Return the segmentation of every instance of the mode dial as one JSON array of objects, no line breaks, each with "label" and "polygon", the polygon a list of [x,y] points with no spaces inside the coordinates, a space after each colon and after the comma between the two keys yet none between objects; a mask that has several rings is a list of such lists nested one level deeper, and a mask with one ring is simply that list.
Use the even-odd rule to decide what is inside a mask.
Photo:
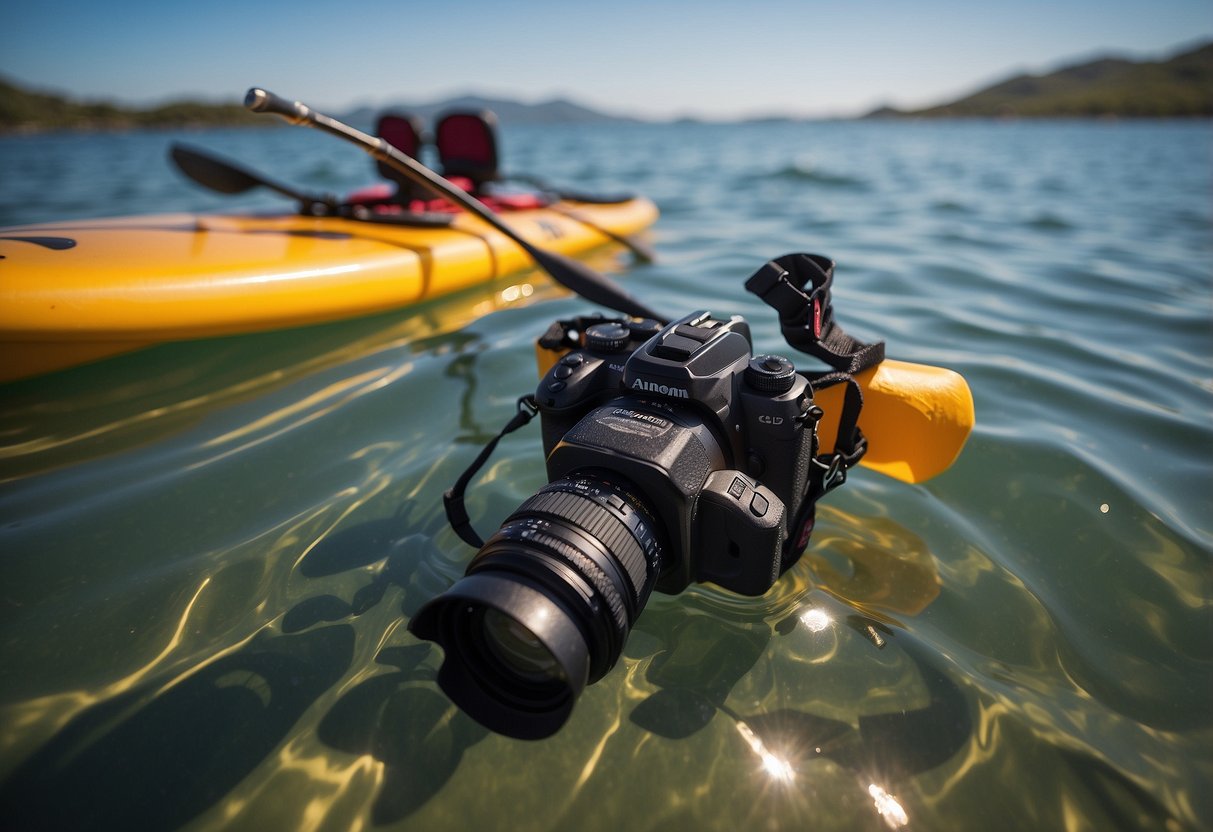
[{"label": "mode dial", "polygon": [[745,382],[753,388],[762,392],[777,395],[790,390],[795,382],[795,368],[791,361],[779,355],[758,355],[751,359],[744,373]]},{"label": "mode dial", "polygon": [[623,324],[616,322],[605,322],[589,326],[585,332],[585,348],[591,351],[602,353],[617,353],[624,349],[630,340],[630,330]]}]

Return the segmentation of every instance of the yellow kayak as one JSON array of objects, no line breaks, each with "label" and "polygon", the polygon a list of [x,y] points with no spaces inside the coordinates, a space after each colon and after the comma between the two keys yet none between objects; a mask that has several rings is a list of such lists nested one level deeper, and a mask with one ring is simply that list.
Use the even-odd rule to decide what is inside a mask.
[{"label": "yellow kayak", "polygon": [[[473,216],[461,212],[447,227],[415,227],[293,215],[256,216],[175,214],[74,221],[0,229],[0,381],[15,380],[168,341],[248,333],[361,316],[407,306],[523,270],[532,262],[515,243]],[[617,204],[564,203],[503,214],[503,219],[530,242],[568,256],[611,242],[608,234],[631,235],[653,224],[658,209],[648,199],[637,198]]]}]

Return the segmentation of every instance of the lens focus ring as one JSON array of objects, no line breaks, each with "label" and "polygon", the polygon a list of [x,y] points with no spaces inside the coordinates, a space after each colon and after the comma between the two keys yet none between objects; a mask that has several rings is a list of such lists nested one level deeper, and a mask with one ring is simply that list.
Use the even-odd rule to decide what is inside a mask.
[{"label": "lens focus ring", "polygon": [[603,544],[615,557],[624,568],[630,581],[634,599],[639,599],[647,578],[647,564],[644,552],[628,526],[597,501],[579,494],[566,491],[541,491],[529,499],[516,511],[514,516],[537,514],[553,515],[582,530]]},{"label": "lens focus ring", "polygon": [[[629,626],[625,602],[613,583],[598,564],[578,550],[575,545],[552,534],[539,529],[527,528],[525,532],[525,540],[536,548],[549,551],[556,557],[574,567],[584,578],[590,582],[608,607],[616,626],[625,633]],[[515,522],[519,512],[504,524],[502,530],[502,537],[506,539],[516,539],[522,537]]]}]

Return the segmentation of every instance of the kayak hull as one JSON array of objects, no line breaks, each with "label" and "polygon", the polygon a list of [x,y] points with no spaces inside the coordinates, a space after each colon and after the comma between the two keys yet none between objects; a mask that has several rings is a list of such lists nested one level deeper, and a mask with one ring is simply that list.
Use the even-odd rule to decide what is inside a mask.
[{"label": "kayak hull", "polygon": [[[0,382],[31,376],[163,342],[265,331],[356,317],[406,307],[524,270],[532,261],[514,242],[476,218],[460,213],[449,227],[419,227],[300,216],[195,215],[176,214],[53,223],[0,229]],[[610,242],[609,234],[632,235],[654,223],[658,211],[650,201],[639,198],[609,206],[571,203],[501,215],[504,221],[534,244],[571,256]],[[564,213],[574,208],[579,220]]]}]

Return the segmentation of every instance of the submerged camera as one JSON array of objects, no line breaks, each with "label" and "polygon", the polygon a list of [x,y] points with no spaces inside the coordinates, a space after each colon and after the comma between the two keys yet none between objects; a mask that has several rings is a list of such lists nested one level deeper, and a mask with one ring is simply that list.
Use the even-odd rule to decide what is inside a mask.
[{"label": "submerged camera", "polygon": [[579,332],[579,347],[561,357],[541,380],[533,401],[541,416],[549,484],[523,503],[479,550],[461,580],[425,606],[408,625],[414,634],[441,644],[446,654],[438,682],[455,703],[492,731],[532,740],[556,733],[585,685],[602,677],[619,659],[629,632],[652,591],[679,593],[692,581],[709,581],[740,594],[761,595],[799,558],[811,530],[814,502],[823,490],[815,427],[822,412],[813,404],[811,386],[786,357],[752,354],[749,326],[739,315],[721,320],[702,310],[663,327],[653,321],[600,321]]}]

